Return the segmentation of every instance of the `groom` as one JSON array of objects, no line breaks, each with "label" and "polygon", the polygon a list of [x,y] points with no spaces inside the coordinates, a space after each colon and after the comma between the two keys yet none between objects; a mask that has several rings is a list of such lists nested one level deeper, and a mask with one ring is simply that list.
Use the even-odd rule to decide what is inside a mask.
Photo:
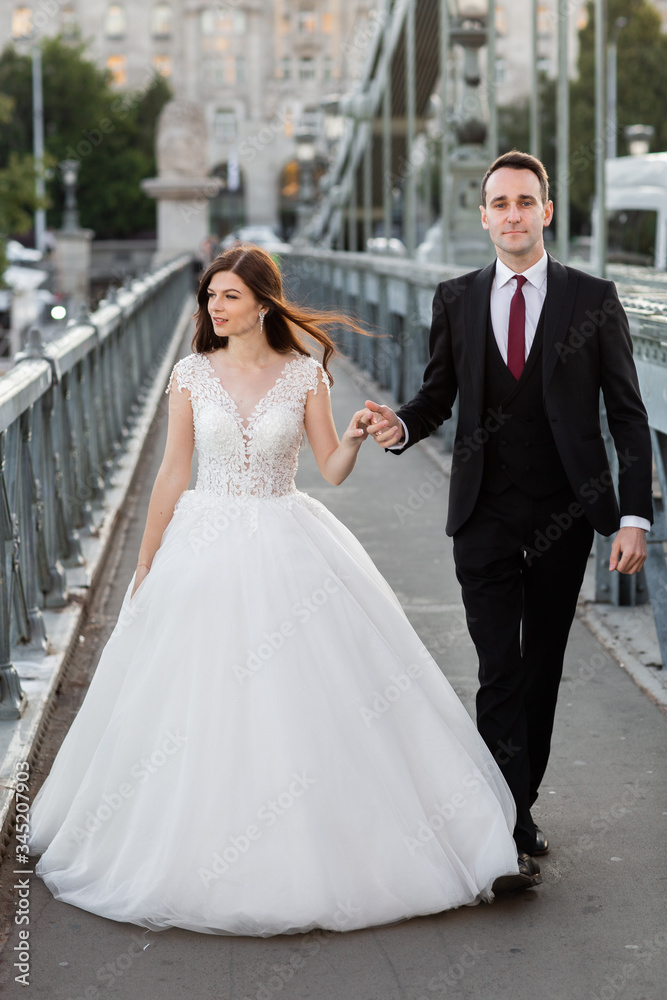
[{"label": "groom", "polygon": [[[538,159],[516,150],[498,158],[487,171],[481,190],[481,220],[496,248],[497,260],[485,268],[439,284],[434,297],[428,366],[420,392],[397,412],[367,400],[373,423],[370,430],[379,445],[401,453],[450,418],[455,397],[459,395],[459,413],[452,465],[447,533],[453,537],[454,558],[470,632],[479,657],[478,727],[513,792],[517,808],[516,840],[520,872],[502,888],[526,888],[541,882],[536,856],[547,854],[550,844],[529,813],[545,772],[566,645],[594,533],[614,536],[609,569],[637,574],[646,559],[645,533],[652,522],[652,456],[647,416],[640,395],[627,320],[613,283],[562,265],[544,251],[543,231],[554,215],[545,168]],[[619,461],[619,510],[600,427],[600,389]]]}]

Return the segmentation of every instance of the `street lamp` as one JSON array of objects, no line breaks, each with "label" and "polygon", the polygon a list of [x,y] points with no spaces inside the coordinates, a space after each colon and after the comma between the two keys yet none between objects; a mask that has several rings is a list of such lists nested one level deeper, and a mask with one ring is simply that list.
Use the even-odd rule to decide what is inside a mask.
[{"label": "street lamp", "polygon": [[65,159],[59,164],[65,190],[65,209],[63,215],[62,231],[71,232],[79,230],[79,223],[78,212],[76,202],[76,187],[80,162],[78,159]]},{"label": "street lamp", "polygon": [[296,130],[297,158],[299,165],[299,178],[298,225],[297,233],[301,239],[305,240],[306,223],[309,216],[312,202],[314,197],[313,172],[315,153],[315,136],[307,125]]},{"label": "street lamp", "polygon": [[654,135],[655,131],[654,127],[649,125],[636,124],[625,128],[624,133],[628,146],[630,155],[635,156],[639,156],[648,154],[650,149],[650,142]]},{"label": "street lamp", "polygon": [[628,19],[624,17],[618,17],[615,22],[608,46],[608,62],[607,66],[608,72],[607,95],[608,117],[607,158],[614,159],[618,156],[617,147],[618,130],[617,111],[617,56],[618,40],[621,30],[628,25]]}]

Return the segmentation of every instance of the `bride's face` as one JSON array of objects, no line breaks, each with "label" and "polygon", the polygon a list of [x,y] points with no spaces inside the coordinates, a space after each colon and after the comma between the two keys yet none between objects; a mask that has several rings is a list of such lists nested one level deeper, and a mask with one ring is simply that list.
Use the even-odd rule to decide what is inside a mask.
[{"label": "bride's face", "polygon": [[208,286],[208,311],[212,321],[214,332],[220,337],[236,337],[258,332],[260,328],[259,313],[262,308],[249,287],[234,272],[218,271],[212,277]]}]

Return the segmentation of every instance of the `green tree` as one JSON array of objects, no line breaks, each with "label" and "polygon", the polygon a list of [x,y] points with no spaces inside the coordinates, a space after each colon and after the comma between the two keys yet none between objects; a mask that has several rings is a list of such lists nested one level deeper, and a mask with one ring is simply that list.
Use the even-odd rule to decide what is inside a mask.
[{"label": "green tree", "polygon": [[[77,158],[80,162],[77,198],[81,225],[94,230],[98,238],[126,238],[155,229],[155,203],[140,190],[140,180],[155,174],[154,139],[157,116],[172,93],[162,77],[152,76],[139,91],[122,93],[112,87],[108,73],[86,58],[84,44],[79,40],[70,43],[57,36],[42,41],[42,57],[44,93],[45,149],[51,161],[57,163],[66,158]],[[0,55],[0,92],[14,99],[14,111],[11,120],[0,132],[0,163],[7,162],[11,151],[28,154],[32,147],[32,92],[30,59],[9,45]],[[46,222],[57,228],[61,223],[63,192],[59,172],[55,171],[47,187],[51,205]]]},{"label": "green tree", "polygon": [[[25,232],[32,224],[32,213],[36,207],[35,170],[32,157],[11,152],[5,165],[0,171],[0,288],[4,285],[3,275],[7,266],[6,251],[6,239],[9,234]],[[11,97],[0,93],[0,124],[5,125],[11,121],[14,111],[14,103]]]},{"label": "green tree", "polygon": [[[660,17],[655,7],[646,0],[609,0],[608,19],[611,34],[618,18],[627,18],[627,25],[620,30],[618,44],[618,155],[626,155],[628,151],[624,136],[625,126],[640,123],[655,127],[654,150],[667,150],[667,122],[664,111],[667,94],[667,36],[662,33]],[[571,179],[572,231],[576,232],[589,231],[592,198],[594,193],[595,161],[595,37],[594,4],[589,0],[587,5],[588,21],[579,34],[578,80],[572,82],[570,90],[571,106],[570,167]]]}]

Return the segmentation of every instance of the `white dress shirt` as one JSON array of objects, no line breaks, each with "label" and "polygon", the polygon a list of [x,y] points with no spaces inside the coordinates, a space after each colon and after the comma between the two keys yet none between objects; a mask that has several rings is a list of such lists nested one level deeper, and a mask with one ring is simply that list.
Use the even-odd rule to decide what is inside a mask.
[{"label": "white dress shirt", "polygon": [[[498,347],[505,364],[507,357],[510,305],[516,289],[516,274],[498,258],[496,264],[496,270],[490,298],[490,310],[492,327]],[[523,285],[523,292],[525,303],[525,358],[529,354],[547,293],[548,255],[546,251],[537,263],[522,273],[527,280]],[[646,519],[632,515],[621,516],[620,527],[639,527],[646,531],[650,531],[650,522]],[[408,441],[408,431],[405,423],[401,420],[406,440],[388,450],[396,450],[405,447]]]}]

